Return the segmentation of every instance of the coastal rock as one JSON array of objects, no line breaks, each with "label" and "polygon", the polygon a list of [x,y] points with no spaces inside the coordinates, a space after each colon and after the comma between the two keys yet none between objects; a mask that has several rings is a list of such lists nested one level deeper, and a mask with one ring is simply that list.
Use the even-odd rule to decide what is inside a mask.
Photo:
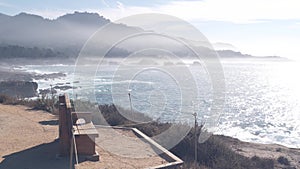
[{"label": "coastal rock", "polygon": [[57,91],[54,89],[53,88],[51,92],[51,89],[39,89],[39,94],[43,95],[52,94],[57,94]]},{"label": "coastal rock", "polygon": [[62,77],[66,77],[66,74],[64,73],[59,72],[57,73],[43,74],[37,74],[33,75],[33,78],[37,80],[46,79],[44,80],[54,79]]},{"label": "coastal rock", "polygon": [[36,82],[24,81],[3,81],[1,82],[0,83],[0,94],[2,94],[15,97],[31,97],[36,96],[37,92],[38,85]]},{"label": "coastal rock", "polygon": [[75,89],[78,87],[74,87],[66,85],[64,86],[55,86],[54,89],[58,89],[63,91],[71,89]]}]

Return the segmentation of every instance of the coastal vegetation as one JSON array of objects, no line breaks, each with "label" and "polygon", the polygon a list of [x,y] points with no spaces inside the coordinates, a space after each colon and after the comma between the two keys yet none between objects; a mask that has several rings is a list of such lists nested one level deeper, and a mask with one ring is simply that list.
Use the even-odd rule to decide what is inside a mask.
[{"label": "coastal vegetation", "polygon": [[[227,169],[270,169],[274,168],[274,161],[270,159],[265,159],[255,156],[251,158],[245,157],[235,152],[225,145],[222,140],[224,136],[213,135],[206,142],[202,143],[198,143],[198,147],[197,152],[199,157],[196,166],[194,163],[194,138],[190,137],[194,135],[194,128],[192,128],[185,138],[182,139],[179,144],[170,150],[172,152],[178,156],[185,161],[184,168],[196,168]],[[126,126],[126,124],[137,128],[143,132],[147,135],[151,137],[159,134],[169,128],[171,124],[167,123],[163,123],[156,121],[150,123],[133,125],[134,122],[130,121],[121,115],[119,111],[128,111],[130,110],[120,109],[113,105],[99,105],[99,108],[105,119],[110,125],[117,125]]]}]

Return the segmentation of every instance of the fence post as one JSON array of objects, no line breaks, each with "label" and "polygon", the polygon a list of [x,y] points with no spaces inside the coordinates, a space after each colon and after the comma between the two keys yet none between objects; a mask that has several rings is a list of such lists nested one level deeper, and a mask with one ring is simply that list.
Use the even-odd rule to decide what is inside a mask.
[{"label": "fence post", "polygon": [[70,151],[70,142],[72,130],[71,114],[71,110],[69,100],[67,96],[68,95],[63,95],[59,96],[59,142],[60,146],[59,147],[61,156],[62,155],[68,155]]}]

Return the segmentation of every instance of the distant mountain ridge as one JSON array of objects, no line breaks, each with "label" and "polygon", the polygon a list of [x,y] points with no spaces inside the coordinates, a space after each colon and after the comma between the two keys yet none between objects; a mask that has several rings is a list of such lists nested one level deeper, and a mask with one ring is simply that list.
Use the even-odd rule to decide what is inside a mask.
[{"label": "distant mountain ridge", "polygon": [[76,12],[73,14],[68,14],[61,16],[56,19],[56,21],[61,22],[65,22],[81,24],[86,24],[91,25],[102,26],[108,23],[110,23],[110,20],[103,17],[96,13],[89,13],[85,12],[85,13]]},{"label": "distant mountain ridge", "polygon": [[[48,53],[41,56],[51,56],[56,53],[59,53],[59,56],[76,57],[84,44],[94,32],[103,26],[109,23],[113,25],[113,31],[124,31],[129,33],[135,33],[144,31],[140,28],[127,26],[123,24],[116,24],[105,18],[97,13],[79,12],[76,12],[64,15],[52,20],[43,18],[43,17],[33,14],[21,13],[14,16],[5,15],[0,13],[0,47],[10,46],[9,49],[21,49],[17,46],[28,48],[28,50],[22,49],[26,52],[30,51],[37,52],[34,55],[41,52]],[[239,52],[230,50],[219,50],[218,53],[221,57],[237,58],[248,58],[254,56],[243,54]],[[108,54],[112,57],[117,56],[119,57],[130,53],[130,48],[124,48],[122,49],[116,48]],[[8,57],[10,55],[16,57],[16,52],[12,51],[6,51],[7,56],[1,56],[4,53],[0,53],[0,58]],[[179,49],[174,49],[175,53],[183,57],[187,54]],[[200,50],[209,55],[211,49],[197,46]],[[193,42],[184,38],[184,41],[189,41],[193,44],[200,43],[202,42]],[[40,48],[40,50],[30,50],[35,47]],[[223,43],[222,46],[230,46],[230,44]],[[105,39],[103,39],[103,45],[105,45]],[[26,53],[26,56],[30,54]],[[11,47],[16,46],[18,47]]]},{"label": "distant mountain ridge", "polygon": [[[108,23],[111,23],[110,20],[106,19],[102,16],[100,16],[96,13],[76,12],[72,14],[67,14],[59,17],[53,20],[45,19],[41,16],[24,13],[19,14],[14,16],[8,16],[0,13],[0,21],[1,25],[0,30],[0,44],[17,45],[28,47],[38,47],[53,48],[57,49],[62,48],[81,48],[82,46],[90,36],[102,26]],[[127,29],[135,29],[135,28],[124,26],[126,25],[117,25],[120,27]]]}]

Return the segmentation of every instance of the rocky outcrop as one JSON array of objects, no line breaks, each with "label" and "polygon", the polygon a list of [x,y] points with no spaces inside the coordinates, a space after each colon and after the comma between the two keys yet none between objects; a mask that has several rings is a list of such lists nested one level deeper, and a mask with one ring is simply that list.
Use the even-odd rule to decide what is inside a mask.
[{"label": "rocky outcrop", "polygon": [[33,78],[37,80],[45,79],[46,80],[58,78],[62,77],[66,77],[66,74],[64,73],[59,72],[57,73],[43,74],[37,74],[33,75]]},{"label": "rocky outcrop", "polygon": [[22,81],[4,81],[0,82],[0,94],[9,95],[7,96],[22,97],[32,97],[37,95],[37,91],[38,85],[36,82]]}]

